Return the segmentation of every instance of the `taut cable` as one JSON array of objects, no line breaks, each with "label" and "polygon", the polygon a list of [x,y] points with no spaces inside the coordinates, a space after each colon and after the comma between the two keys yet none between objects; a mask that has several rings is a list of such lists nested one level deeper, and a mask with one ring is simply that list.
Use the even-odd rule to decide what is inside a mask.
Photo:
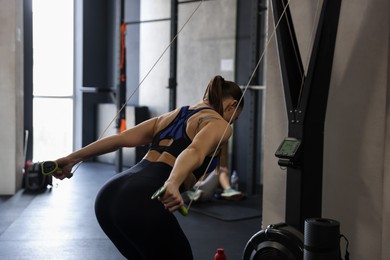
[{"label": "taut cable", "polygon": [[[204,180],[210,166],[213,159],[216,155],[221,145],[223,138],[226,133],[228,128],[231,124],[235,114],[237,113],[239,106],[239,105],[242,101],[245,94],[250,84],[264,57],[270,43],[274,36],[281,20],[285,14],[287,8],[292,0],[289,0],[284,9],[281,16],[275,26],[273,31],[270,36],[260,57],[248,81],[243,90],[243,93],[237,105],[229,122],[225,128],[222,136],[218,143],[217,147],[214,152],[206,169],[203,174],[199,180],[199,181],[203,181]],[[193,198],[191,198],[187,208],[189,210],[192,204],[193,200]],[[199,190],[200,186],[195,187],[195,192]]]}]

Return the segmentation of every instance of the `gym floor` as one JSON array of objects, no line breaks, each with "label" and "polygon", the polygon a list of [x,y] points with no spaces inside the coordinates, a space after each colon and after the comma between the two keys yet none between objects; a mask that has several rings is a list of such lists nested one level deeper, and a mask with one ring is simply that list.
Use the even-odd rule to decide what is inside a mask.
[{"label": "gym floor", "polygon": [[[113,165],[86,162],[80,166],[72,179],[62,181],[54,180],[53,187],[39,193],[34,193],[21,190],[12,196],[0,196],[0,259],[4,260],[45,259],[75,260],[124,259],[99,227],[94,214],[94,200],[99,189],[108,178],[116,173]],[[242,259],[244,248],[250,237],[260,230],[261,220],[260,216],[227,221],[204,214],[198,209],[193,211],[190,207],[189,214],[185,217],[175,213],[192,246],[195,260],[212,260],[217,248],[224,248],[228,259],[233,260]],[[253,196],[238,202],[223,202],[234,209],[235,205],[247,206],[260,211],[261,203],[259,196]],[[218,201],[212,201],[214,209],[218,211]],[[241,207],[237,206],[236,212],[240,212]],[[149,246],[153,251],[153,245]]]}]

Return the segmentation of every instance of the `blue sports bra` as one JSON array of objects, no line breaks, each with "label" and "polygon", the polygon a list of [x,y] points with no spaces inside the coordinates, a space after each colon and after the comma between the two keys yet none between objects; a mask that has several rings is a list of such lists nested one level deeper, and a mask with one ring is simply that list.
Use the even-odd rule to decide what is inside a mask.
[{"label": "blue sports bra", "polygon": [[[191,116],[200,111],[206,109],[213,109],[209,107],[203,107],[195,109],[189,109],[189,106],[185,106],[180,109],[178,114],[172,122],[168,126],[157,133],[154,137],[150,146],[150,150],[154,150],[161,153],[166,152],[172,155],[177,158],[181,152],[187,148],[192,142],[186,133],[187,121]],[[193,172],[197,180],[203,175],[212,158],[211,156],[207,156],[200,167]],[[212,172],[217,166],[219,159],[219,152],[218,155],[214,157],[211,163],[209,168],[207,169],[207,173]],[[164,146],[160,145],[160,141],[166,139],[171,139],[172,143],[168,146]]]}]

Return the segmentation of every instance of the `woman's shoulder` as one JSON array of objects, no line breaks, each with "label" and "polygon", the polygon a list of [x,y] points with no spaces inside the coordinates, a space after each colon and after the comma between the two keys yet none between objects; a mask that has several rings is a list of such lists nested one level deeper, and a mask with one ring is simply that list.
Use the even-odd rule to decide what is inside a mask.
[{"label": "woman's shoulder", "polygon": [[194,135],[199,132],[204,128],[206,127],[207,131],[217,132],[223,129],[224,129],[229,126],[228,122],[225,121],[222,116],[212,109],[203,109],[188,119],[187,126],[188,126],[187,130]]},{"label": "woman's shoulder", "polygon": [[202,118],[206,118],[206,120],[214,120],[212,119],[218,120],[223,119],[221,115],[212,107],[204,105],[197,105],[193,106],[190,106],[189,109],[197,112],[193,113],[193,117]]},{"label": "woman's shoulder", "polygon": [[155,118],[158,120],[156,120],[155,131],[158,131],[164,128],[170,124],[177,116],[182,109],[184,107],[180,107],[165,113]]},{"label": "woman's shoulder", "polygon": [[173,116],[176,116],[178,113],[182,108],[183,107],[180,107],[160,115],[159,117],[158,115],[158,119],[162,119],[169,118]]}]

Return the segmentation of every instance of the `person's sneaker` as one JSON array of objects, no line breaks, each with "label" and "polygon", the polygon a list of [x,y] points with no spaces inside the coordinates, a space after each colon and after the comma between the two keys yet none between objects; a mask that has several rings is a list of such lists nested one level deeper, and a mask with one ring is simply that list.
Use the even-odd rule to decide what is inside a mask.
[{"label": "person's sneaker", "polygon": [[232,188],[224,190],[221,194],[221,197],[228,200],[238,200],[242,198],[243,197],[243,193]]},{"label": "person's sneaker", "polygon": [[194,201],[198,201],[200,199],[203,192],[202,190],[198,189],[196,190],[188,190],[186,193],[187,197],[188,195],[189,200]]}]

